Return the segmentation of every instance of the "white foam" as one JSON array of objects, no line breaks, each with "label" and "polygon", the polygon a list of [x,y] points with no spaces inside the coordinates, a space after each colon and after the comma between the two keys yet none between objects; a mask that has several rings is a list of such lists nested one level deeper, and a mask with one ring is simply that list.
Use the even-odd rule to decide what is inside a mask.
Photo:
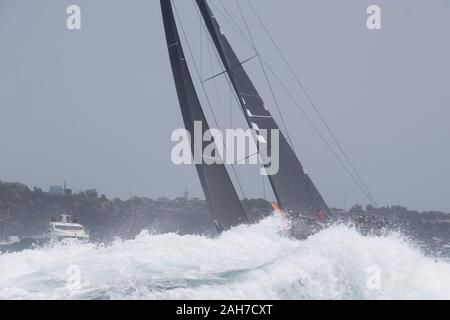
[{"label": "white foam", "polygon": [[[395,234],[380,238],[362,236],[349,227],[335,226],[303,241],[287,239],[280,234],[281,225],[276,217],[270,217],[255,225],[237,227],[214,239],[198,236],[180,236],[176,234],[153,235],[143,231],[136,239],[125,241],[118,240],[109,246],[75,243],[0,255],[0,299],[63,299],[67,298],[158,299],[367,299],[450,299],[450,263],[424,256],[419,250]],[[81,289],[66,289],[67,268],[72,265],[80,266],[81,274]],[[367,289],[367,268],[376,264],[381,270],[381,288],[376,290]]]}]

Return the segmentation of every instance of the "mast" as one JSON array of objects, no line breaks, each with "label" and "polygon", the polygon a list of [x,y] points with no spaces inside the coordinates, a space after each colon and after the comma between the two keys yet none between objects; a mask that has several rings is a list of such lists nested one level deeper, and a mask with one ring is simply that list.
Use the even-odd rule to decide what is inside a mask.
[{"label": "mast", "polygon": [[[193,140],[194,136],[194,124],[201,121],[202,127],[202,136],[209,128],[194,86],[184,54],[174,16],[172,7],[171,0],[160,0],[161,8],[170,60],[179,102],[185,127],[188,131]],[[202,164],[196,164],[196,168],[209,209],[218,231],[221,232],[239,224],[249,222],[226,169],[223,164],[207,164],[202,161]],[[194,156],[194,144],[191,140],[191,151]],[[204,141],[201,149],[202,155],[206,145]]]},{"label": "mast", "polygon": [[[315,219],[317,212],[329,212],[328,208],[312,181],[305,172],[301,163],[279,128],[269,111],[265,107],[263,101],[230,44],[225,35],[221,33],[220,27],[206,0],[196,0],[202,16],[233,88],[236,93],[243,112],[250,128],[267,129],[269,136],[271,130],[279,130],[279,172],[268,176],[274,193],[281,208],[291,217],[300,217],[308,219]],[[271,141],[270,137],[267,142]]]}]

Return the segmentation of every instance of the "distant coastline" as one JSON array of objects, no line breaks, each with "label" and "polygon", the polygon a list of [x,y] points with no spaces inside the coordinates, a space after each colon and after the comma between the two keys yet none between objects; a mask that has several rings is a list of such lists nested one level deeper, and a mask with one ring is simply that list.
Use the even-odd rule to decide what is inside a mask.
[{"label": "distant coastline", "polygon": [[[214,233],[214,228],[207,208],[206,201],[196,198],[179,197],[175,199],[161,198],[155,200],[145,197],[132,197],[128,200],[114,199],[109,199],[104,195],[100,195],[94,188],[74,193],[69,189],[52,187],[52,192],[47,192],[35,187],[31,188],[24,184],[16,182],[0,182],[0,239],[4,239],[10,236],[34,236],[45,232],[50,220],[64,213],[70,214],[88,228],[93,239],[100,240],[107,240],[115,237],[128,238],[134,237],[145,229],[161,232],[170,232],[204,234]],[[254,212],[255,219],[260,215],[270,214],[270,203],[264,200],[255,200],[243,200],[243,204],[249,212]]]},{"label": "distant coastline", "polygon": [[[149,230],[160,233],[173,232],[184,234],[216,234],[205,200],[196,198],[189,199],[187,194],[172,200],[167,198],[159,198],[155,200],[145,197],[133,197],[127,200],[111,199],[99,194],[95,189],[86,190],[75,193],[68,189],[53,188],[51,193],[38,188],[31,188],[21,183],[0,181],[0,240],[4,240],[11,236],[25,237],[39,235],[46,231],[49,221],[63,213],[68,213],[85,225],[90,232],[92,239],[99,241],[111,240],[117,237],[124,239],[133,238],[143,230]],[[333,221],[350,223],[370,232],[379,229],[399,230],[408,236],[438,245],[450,243],[450,214],[436,211],[422,212],[411,210],[401,206],[394,206],[375,208],[369,205],[365,207],[356,204],[349,211],[332,208]],[[254,222],[272,213],[270,203],[263,199],[242,200],[245,210]]]}]

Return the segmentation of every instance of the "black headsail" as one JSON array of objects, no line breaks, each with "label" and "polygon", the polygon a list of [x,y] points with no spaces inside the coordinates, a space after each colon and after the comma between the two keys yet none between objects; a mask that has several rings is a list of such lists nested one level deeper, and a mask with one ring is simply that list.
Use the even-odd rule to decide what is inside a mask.
[{"label": "black headsail", "polygon": [[[182,48],[172,8],[171,0],[160,0],[166,37],[173,74],[184,123],[193,140],[194,137],[194,124],[201,121],[202,127],[202,136],[209,128],[195,89]],[[207,164],[202,161],[202,164],[195,164],[207,202],[212,216],[216,224],[218,231],[226,230],[234,226],[248,221],[247,217],[226,169],[223,164]],[[191,140],[191,149],[193,155],[194,153],[194,144]],[[206,146],[205,142],[201,149],[202,153]]]},{"label": "black headsail", "polygon": [[[311,180],[304,170],[298,158],[283,134],[279,131],[279,172],[268,176],[273,190],[281,208],[292,217],[299,217],[314,221],[319,213],[328,212],[328,208]],[[196,0],[200,11],[232,85],[237,95],[247,121],[250,127],[258,130],[262,129],[271,130],[280,130],[269,111],[265,107],[263,101],[224,34],[221,33],[219,25],[210,8],[205,0]],[[268,144],[272,139],[267,139]],[[269,151],[271,146],[268,146]]]}]

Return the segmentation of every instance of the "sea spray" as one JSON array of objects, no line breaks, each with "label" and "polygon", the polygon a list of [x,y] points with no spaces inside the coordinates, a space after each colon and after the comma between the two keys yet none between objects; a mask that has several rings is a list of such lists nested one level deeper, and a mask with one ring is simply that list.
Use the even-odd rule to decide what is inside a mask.
[{"label": "sea spray", "polygon": [[[293,240],[283,236],[281,223],[277,217],[270,217],[254,225],[242,225],[213,238],[189,235],[182,236],[175,234],[155,234],[145,231],[132,240],[116,240],[109,246],[77,243],[58,244],[38,249],[0,255],[0,299],[332,299],[450,299],[450,264],[444,260],[428,257],[398,234],[391,234],[381,237],[362,236],[352,228],[340,225],[331,227],[303,241]],[[371,275],[368,271],[375,266],[379,271],[379,289],[372,288],[367,284]],[[79,286],[73,287],[67,285],[72,275],[68,270],[78,270],[73,266],[79,267]]]}]

